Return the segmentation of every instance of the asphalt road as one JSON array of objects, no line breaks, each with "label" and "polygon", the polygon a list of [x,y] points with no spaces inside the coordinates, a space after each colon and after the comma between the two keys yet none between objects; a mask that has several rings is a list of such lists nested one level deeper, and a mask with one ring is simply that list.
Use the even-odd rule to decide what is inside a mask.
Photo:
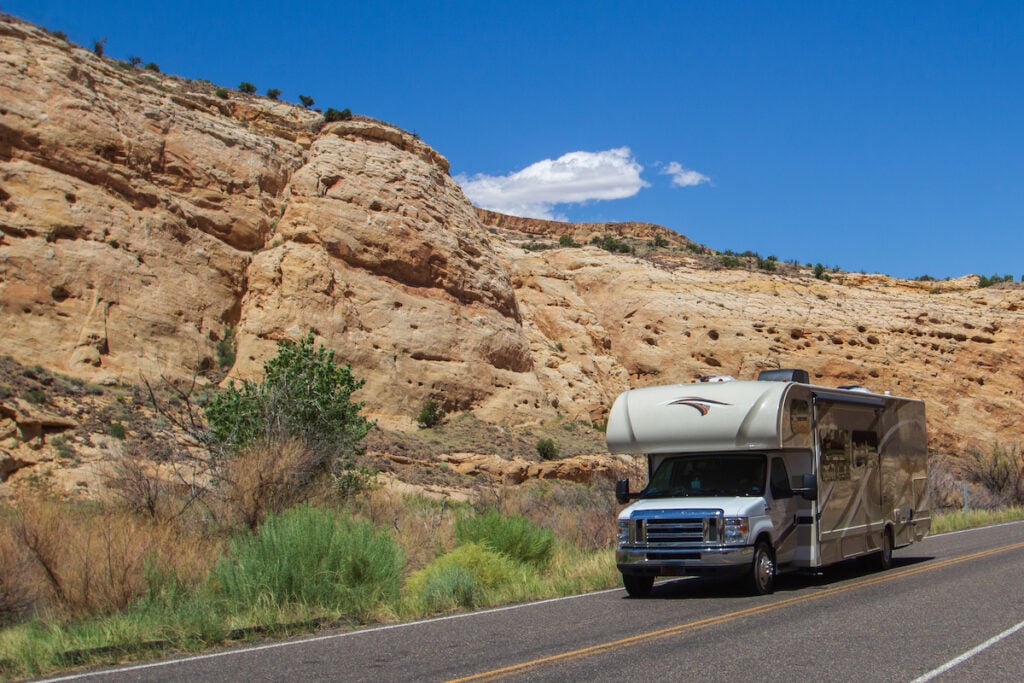
[{"label": "asphalt road", "polygon": [[779,578],[774,595],[750,598],[723,582],[689,578],[658,583],[650,599],[632,600],[619,590],[390,627],[327,634],[236,649],[200,656],[93,672],[54,680],[111,681],[481,681],[504,680],[557,681],[689,680],[712,681],[1024,681],[1024,522],[933,537],[896,553],[892,570],[877,573],[853,563],[834,567],[820,575],[787,575]]}]

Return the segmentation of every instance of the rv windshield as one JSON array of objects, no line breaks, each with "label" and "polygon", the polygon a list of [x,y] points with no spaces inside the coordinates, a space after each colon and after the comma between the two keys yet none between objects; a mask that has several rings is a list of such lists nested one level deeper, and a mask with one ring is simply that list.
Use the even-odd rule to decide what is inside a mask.
[{"label": "rv windshield", "polygon": [[764,455],[754,454],[710,454],[706,455],[690,455],[667,458],[661,462],[648,485],[641,494],[641,498],[700,496],[764,496],[766,473],[766,459]]}]

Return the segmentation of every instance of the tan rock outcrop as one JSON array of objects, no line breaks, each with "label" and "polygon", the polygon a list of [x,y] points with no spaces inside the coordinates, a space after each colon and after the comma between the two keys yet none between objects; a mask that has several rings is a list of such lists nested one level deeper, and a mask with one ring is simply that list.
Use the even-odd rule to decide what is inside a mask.
[{"label": "tan rock outcrop", "polygon": [[[365,117],[328,124],[315,111],[233,91],[220,98],[214,86],[141,70],[96,55],[15,19],[0,18],[0,323],[5,355],[92,382],[137,383],[141,376],[220,382],[217,344],[233,329],[238,349],[230,377],[256,378],[281,339],[301,337],[309,328],[366,382],[358,397],[381,426],[411,430],[424,400],[433,399],[450,411],[470,410],[492,424],[541,424],[554,419],[600,422],[617,394],[630,386],[691,381],[706,373],[751,377],[762,367],[804,367],[822,384],[853,384],[926,398],[933,449],[959,454],[970,445],[1019,444],[1024,395],[1024,290],[1016,284],[977,289],[978,277],[922,282],[837,272],[828,283],[795,266],[773,273],[747,268],[725,269],[713,254],[666,228],[640,223],[572,224],[511,217],[473,208],[451,177],[444,157],[409,132]],[[501,477],[584,477],[597,466],[500,459]],[[634,254],[613,254],[593,246],[559,247],[561,236],[580,244],[611,235],[637,248]],[[9,462],[29,461],[12,445]],[[523,249],[524,240],[550,248]],[[21,418],[7,416],[7,432]]]}]

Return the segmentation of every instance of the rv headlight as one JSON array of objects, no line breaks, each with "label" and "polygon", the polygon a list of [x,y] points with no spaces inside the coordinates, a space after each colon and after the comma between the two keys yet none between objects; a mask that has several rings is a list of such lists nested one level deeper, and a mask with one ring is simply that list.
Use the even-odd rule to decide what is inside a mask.
[{"label": "rv headlight", "polygon": [[723,539],[726,544],[742,544],[746,543],[749,530],[749,521],[747,517],[733,517],[725,519],[724,535]]},{"label": "rv headlight", "polygon": [[620,519],[618,521],[617,542],[619,546],[623,546],[629,544],[629,520],[624,520]]}]

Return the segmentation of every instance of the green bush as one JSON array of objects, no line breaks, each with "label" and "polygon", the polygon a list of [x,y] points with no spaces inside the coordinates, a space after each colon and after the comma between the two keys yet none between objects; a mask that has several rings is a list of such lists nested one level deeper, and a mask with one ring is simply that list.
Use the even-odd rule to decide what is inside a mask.
[{"label": "green bush", "polygon": [[456,521],[455,536],[460,544],[480,544],[515,561],[540,567],[548,566],[554,549],[554,533],[549,529],[541,528],[524,518],[516,515],[504,516],[497,510],[492,510],[480,515],[462,518]]},{"label": "green bush", "polygon": [[256,93],[257,89],[255,85],[250,82],[244,81],[239,84],[238,89],[241,93],[252,94]]},{"label": "green bush", "polygon": [[110,436],[123,441],[126,437],[126,429],[122,423],[118,422],[112,422],[109,426],[109,432]]},{"label": "green bush", "polygon": [[313,106],[315,102],[313,98],[309,96],[300,94],[299,97],[300,102],[304,108],[308,109]]},{"label": "green bush", "polygon": [[404,559],[401,548],[386,531],[378,532],[370,522],[353,519],[347,515],[303,505],[268,518],[255,535],[246,535],[232,545],[227,556],[218,563],[213,574],[215,592],[236,608],[247,609],[265,603],[281,606],[291,603],[322,607],[364,621],[381,602],[396,600]]},{"label": "green bush", "polygon": [[145,65],[145,69],[156,73],[160,73],[160,67],[154,62],[150,62]]},{"label": "green bush", "polygon": [[536,448],[537,452],[540,457],[545,460],[556,460],[559,454],[557,446],[551,438],[542,438],[537,441]]},{"label": "green bush", "polygon": [[29,402],[40,405],[48,403],[48,397],[45,392],[39,389],[31,389],[26,392],[26,397]]},{"label": "green bush", "polygon": [[282,90],[275,88],[269,88],[266,92],[267,97],[272,100],[276,100],[280,97]]},{"label": "green bush", "polygon": [[216,345],[216,352],[219,368],[229,368],[233,366],[236,358],[236,340],[234,327],[228,327],[225,331],[224,338],[218,341]]},{"label": "green bush", "polygon": [[596,236],[591,240],[591,244],[595,245],[607,251],[614,253],[632,253],[633,249],[630,245],[614,237],[609,236],[599,237]]},{"label": "green bush", "polygon": [[213,398],[204,410],[214,442],[228,453],[258,441],[282,441],[296,439],[315,449],[325,451],[325,457],[361,453],[358,445],[373,424],[359,414],[364,403],[351,401],[351,394],[363,386],[364,381],[355,379],[349,366],[339,366],[334,359],[334,353],[321,346],[314,349],[314,337],[312,330],[298,343],[287,340],[280,343],[277,355],[264,364],[264,380],[260,383],[247,380],[238,386],[233,383]]},{"label": "green bush", "polygon": [[431,428],[441,423],[445,416],[445,412],[441,406],[431,399],[428,399],[423,405],[417,419],[418,425],[422,428]]},{"label": "green bush", "polygon": [[328,108],[324,115],[324,120],[327,122],[332,122],[350,120],[352,117],[352,113],[349,108],[339,111],[333,108]]},{"label": "green bush", "polygon": [[488,593],[508,585],[522,575],[512,559],[477,543],[468,543],[436,559],[425,567],[411,575],[406,585],[406,593],[420,601],[430,610],[442,610],[457,607],[473,607],[486,602]]},{"label": "green bush", "polygon": [[573,240],[571,236],[565,235],[561,235],[559,238],[559,247],[579,247],[580,245]]},{"label": "green bush", "polygon": [[228,99],[229,95],[227,89],[223,88],[217,88],[215,91],[215,95],[219,98],[224,99]]}]

